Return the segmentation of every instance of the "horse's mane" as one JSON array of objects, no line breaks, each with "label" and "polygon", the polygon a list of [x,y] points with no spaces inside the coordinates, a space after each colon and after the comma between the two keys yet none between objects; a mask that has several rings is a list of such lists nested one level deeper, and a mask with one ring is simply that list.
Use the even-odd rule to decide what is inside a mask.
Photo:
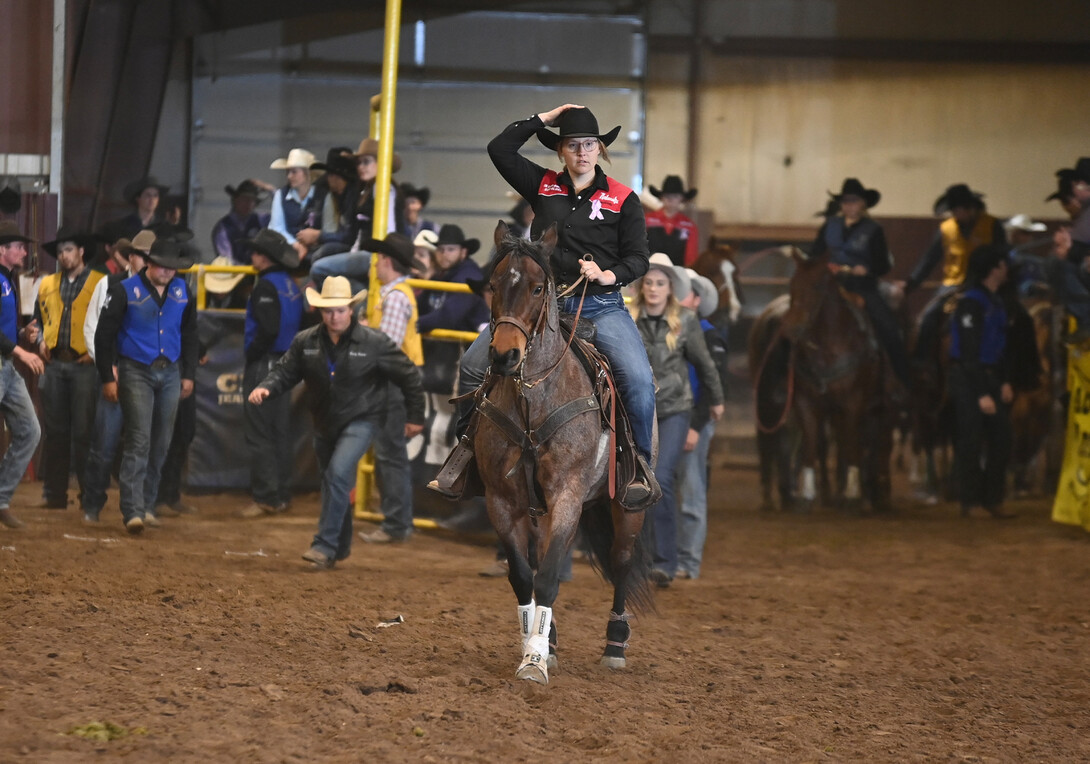
[{"label": "horse's mane", "polygon": [[490,279],[493,272],[498,263],[509,254],[515,254],[528,257],[543,270],[550,285],[555,282],[549,258],[543,253],[540,241],[531,241],[506,233],[484,269],[485,278]]}]

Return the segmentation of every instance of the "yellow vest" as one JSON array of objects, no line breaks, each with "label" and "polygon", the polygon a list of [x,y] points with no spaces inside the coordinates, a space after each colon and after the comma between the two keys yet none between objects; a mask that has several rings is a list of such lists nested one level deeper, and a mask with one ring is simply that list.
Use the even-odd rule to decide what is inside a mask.
[{"label": "yellow vest", "polygon": [[[402,283],[395,286],[394,290],[399,291],[406,295],[409,299],[411,307],[411,315],[407,325],[403,343],[401,349],[415,365],[420,366],[424,363],[421,339],[417,329],[418,312],[415,294],[407,284]],[[382,301],[381,299],[368,306],[367,321],[369,327],[379,330],[382,314]]]},{"label": "yellow vest", "polygon": [[944,253],[943,278],[943,286],[956,286],[962,284],[966,276],[969,254],[978,247],[992,243],[996,219],[986,213],[981,213],[968,238],[962,236],[956,220],[951,217],[941,223],[940,228]]},{"label": "yellow vest", "polygon": [[[60,323],[63,315],[64,306],[61,296],[61,279],[65,277],[63,273],[58,272],[42,278],[38,294],[38,302],[43,324],[42,328],[44,341],[51,350],[55,348],[58,340]],[[71,307],[70,330],[70,343],[71,349],[81,355],[87,353],[83,329],[88,305],[96,284],[105,276],[100,271],[91,271],[88,275],[81,291],[75,298]]]}]

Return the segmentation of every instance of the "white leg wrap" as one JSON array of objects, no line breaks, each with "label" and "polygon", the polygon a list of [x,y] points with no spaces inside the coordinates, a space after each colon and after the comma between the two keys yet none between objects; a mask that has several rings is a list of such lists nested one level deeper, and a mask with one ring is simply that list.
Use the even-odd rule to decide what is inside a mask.
[{"label": "white leg wrap", "polygon": [[849,466],[847,470],[846,481],[846,485],[844,495],[845,498],[851,500],[859,499],[861,496],[860,471],[858,466]]},{"label": "white leg wrap", "polygon": [[518,617],[521,639],[520,643],[524,653],[526,652],[526,643],[530,636],[531,624],[534,620],[534,616],[536,605],[533,599],[530,604],[525,606],[521,605],[517,606]]},{"label": "white leg wrap", "polygon": [[525,653],[530,655],[537,654],[548,657],[548,641],[552,618],[552,608],[537,606],[534,615],[534,619],[531,625],[531,632],[526,644]]},{"label": "white leg wrap", "polygon": [[799,491],[802,499],[811,501],[816,499],[816,493],[815,470],[811,467],[806,467],[801,470]]}]

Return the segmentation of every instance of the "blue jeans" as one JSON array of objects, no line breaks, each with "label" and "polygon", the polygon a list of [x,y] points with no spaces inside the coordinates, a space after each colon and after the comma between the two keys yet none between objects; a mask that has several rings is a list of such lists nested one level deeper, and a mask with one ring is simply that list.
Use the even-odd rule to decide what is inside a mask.
[{"label": "blue jeans", "polygon": [[347,276],[355,293],[368,286],[371,259],[371,253],[364,251],[326,255],[313,263],[310,272],[310,277],[318,289],[327,276]]},{"label": "blue jeans", "polygon": [[381,512],[385,517],[380,527],[390,536],[399,539],[407,538],[413,531],[413,495],[410,466],[405,435],[407,416],[403,394],[395,384],[388,382],[386,420],[376,433],[374,443],[375,473],[381,496]]},{"label": "blue jeans", "polygon": [[655,477],[662,490],[662,497],[652,509],[654,540],[653,567],[673,577],[678,567],[676,477],[689,427],[690,413],[687,411],[658,419],[658,458],[655,468]]},{"label": "blue jeans", "polygon": [[349,556],[352,538],[352,509],[349,505],[349,493],[356,483],[358,462],[371,446],[379,426],[374,420],[356,419],[347,424],[334,439],[317,433],[314,440],[315,453],[322,474],[321,487],[321,507],[318,532],[313,539],[311,547],[336,560],[343,560]]},{"label": "blue jeans", "polygon": [[75,472],[82,487],[95,410],[95,403],[99,393],[98,376],[94,364],[80,364],[73,361],[53,361],[47,365],[39,387],[45,431],[42,465],[43,497],[49,502],[65,504],[70,472]]},{"label": "blue jeans", "polygon": [[81,508],[83,512],[97,518],[106,502],[113,464],[121,439],[122,421],[121,403],[108,401],[100,395],[95,411],[94,433],[88,454],[83,480],[83,491],[81,497]]},{"label": "blue jeans", "polygon": [[[655,406],[655,384],[646,350],[635,323],[625,306],[620,292],[586,296],[580,320],[590,320],[597,328],[596,347],[609,361],[620,395],[621,400],[630,422],[636,447],[650,464],[651,459]],[[460,364],[459,393],[471,391],[482,384],[489,362],[490,330],[485,329],[464,353]],[[574,314],[579,305],[579,297],[568,297],[560,303],[562,312]]]},{"label": "blue jeans", "polygon": [[24,474],[41,437],[41,430],[34,407],[23,379],[19,374],[11,358],[5,358],[0,365],[0,412],[3,416],[11,433],[10,444],[0,463],[0,508],[8,508],[14,491]]},{"label": "blue jeans", "polygon": [[715,424],[712,419],[699,432],[699,440],[693,451],[684,452],[678,469],[680,504],[678,514],[677,546],[678,550],[678,569],[686,571],[693,579],[699,576],[706,535],[707,522],[708,457]]},{"label": "blue jeans", "polygon": [[162,466],[169,448],[180,394],[180,368],[175,362],[159,370],[123,357],[118,364],[118,388],[123,420],[124,445],[120,471],[120,508],[124,521],[154,513]]}]

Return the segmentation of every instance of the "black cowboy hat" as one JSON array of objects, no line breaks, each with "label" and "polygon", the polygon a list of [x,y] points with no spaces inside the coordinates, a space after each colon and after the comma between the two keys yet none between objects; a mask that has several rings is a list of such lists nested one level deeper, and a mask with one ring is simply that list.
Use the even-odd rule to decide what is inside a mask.
[{"label": "black cowboy hat", "polygon": [[696,188],[685,190],[684,183],[681,177],[676,175],[669,175],[664,179],[661,190],[652,185],[649,188],[649,192],[654,196],[661,199],[665,194],[680,194],[686,202],[695,197],[698,192]]},{"label": "black cowboy hat", "polygon": [[290,269],[296,268],[300,263],[298,252],[280,233],[269,229],[262,229],[251,238],[243,240],[243,244],[250,249],[265,255],[275,262],[284,267]]},{"label": "black cowboy hat", "polygon": [[934,214],[939,215],[952,210],[957,207],[984,209],[983,194],[978,192],[972,191],[968,185],[963,183],[949,186],[943,194],[936,199],[933,208]]},{"label": "black cowboy hat", "polygon": [[350,147],[334,147],[327,152],[326,162],[316,162],[309,167],[313,170],[323,170],[330,174],[336,175],[348,181],[354,181],[358,179],[358,160],[352,153]]},{"label": "black cowboy hat", "polygon": [[415,257],[415,248],[413,242],[406,236],[397,232],[388,234],[384,239],[369,239],[361,244],[362,248],[373,253],[379,253],[389,256],[409,270],[416,266]]},{"label": "black cowboy hat", "polygon": [[157,179],[153,176],[145,176],[124,186],[123,195],[126,201],[134,203],[146,188],[153,187],[157,189],[161,198],[165,198],[169,190],[169,187],[158,183]]},{"label": "black cowboy hat", "polygon": [[543,127],[537,131],[537,136],[541,144],[554,151],[562,141],[568,138],[595,137],[607,146],[615,140],[621,128],[619,124],[607,133],[600,135],[597,121],[592,112],[586,108],[570,108],[559,115],[556,121],[559,135]]},{"label": "black cowboy hat", "polygon": [[422,207],[426,207],[430,199],[430,189],[426,187],[415,187],[411,184],[407,182],[400,184],[400,193],[403,198],[413,197],[419,200]]},{"label": "black cowboy hat", "polygon": [[183,270],[193,266],[193,261],[184,255],[181,242],[173,238],[157,238],[150,250],[147,257],[149,262],[160,267],[176,270]]},{"label": "black cowboy hat", "polygon": [[462,230],[459,226],[452,224],[446,224],[441,227],[438,237],[437,246],[455,244],[465,248],[469,256],[473,254],[480,248],[480,242],[477,238],[466,239]]},{"label": "black cowboy hat", "polygon": [[36,241],[23,235],[14,221],[0,221],[0,245],[6,245],[18,241],[26,243],[31,243]]},{"label": "black cowboy hat", "polygon": [[1074,169],[1061,169],[1054,174],[1058,177],[1057,190],[1045,198],[1046,202],[1054,200],[1062,200],[1073,196],[1073,184],[1077,177]]},{"label": "black cowboy hat", "polygon": [[224,186],[225,192],[233,199],[238,196],[247,195],[253,196],[259,202],[266,198],[261,189],[251,179],[247,179],[239,183],[237,187],[229,185]]},{"label": "black cowboy hat", "polygon": [[866,207],[870,208],[876,205],[880,201],[881,195],[878,190],[865,188],[861,182],[855,178],[847,178],[843,181],[841,190],[839,194],[835,194],[829,192],[830,197],[838,203],[839,203],[844,196],[854,196],[860,198],[864,201]]},{"label": "black cowboy hat", "polygon": [[90,234],[75,229],[71,227],[62,226],[57,232],[54,240],[42,243],[42,247],[52,256],[56,258],[58,248],[61,243],[70,241],[84,249],[83,260],[86,263],[94,256],[97,242],[97,238]]}]

